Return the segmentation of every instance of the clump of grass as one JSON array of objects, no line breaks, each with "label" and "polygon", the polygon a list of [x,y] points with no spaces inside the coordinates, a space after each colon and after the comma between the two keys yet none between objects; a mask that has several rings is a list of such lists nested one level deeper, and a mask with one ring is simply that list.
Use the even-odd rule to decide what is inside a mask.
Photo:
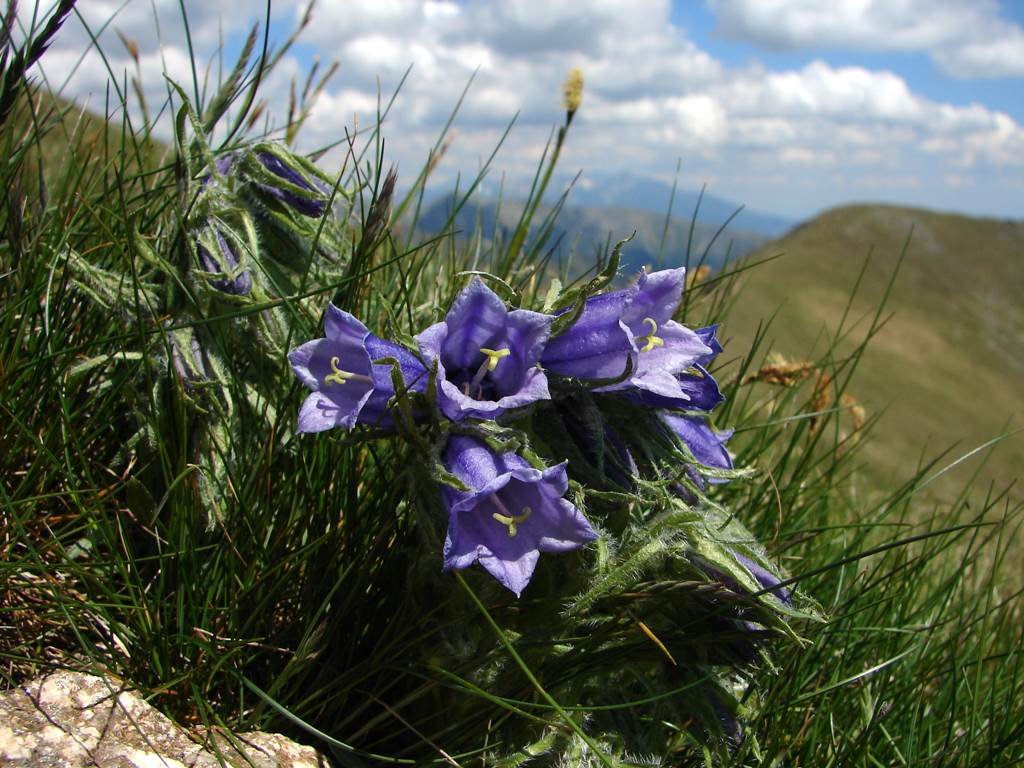
[{"label": "clump of grass", "polygon": [[[380,126],[350,140],[342,166],[327,173],[302,164],[333,201],[337,215],[305,223],[251,197],[253,186],[216,188],[232,203],[217,219],[245,234],[248,215],[260,231],[236,264],[197,274],[196,225],[213,217],[216,157],[250,163],[261,140],[250,119],[260,78],[275,57],[252,43],[205,105],[172,90],[167,107],[177,116],[174,147],[155,147],[152,127],[90,118],[40,92],[29,93],[0,130],[7,154],[0,277],[0,402],[3,413],[0,500],[0,649],[9,683],[56,665],[111,672],[129,680],[182,722],[239,729],[276,727],[331,752],[342,765],[401,764],[519,765],[830,764],[993,764],[1023,757],[1020,603],[999,578],[1022,510],[993,488],[979,508],[962,499],[918,524],[916,493],[943,469],[935,461],[906,472],[907,482],[876,503],[861,498],[857,461],[874,422],[853,431],[842,399],[879,318],[852,354],[812,361],[831,394],[823,408],[822,387],[771,389],[755,381],[762,350],[734,350],[715,375],[733,382],[718,423],[737,426],[737,461],[758,474],[717,487],[712,501],[740,516],[830,616],[823,626],[796,616],[778,627],[771,653],[743,659],[744,639],[720,619],[741,598],[720,583],[689,579],[678,568],[690,518],[666,513],[632,539],[543,566],[536,576],[542,587],[516,602],[473,571],[454,579],[439,574],[439,538],[424,489],[424,457],[398,443],[293,435],[300,389],[285,368],[284,350],[318,333],[318,313],[328,298],[396,338],[407,338],[448,304],[468,270],[489,270],[527,305],[541,306],[558,271],[548,240],[555,211],[538,224],[533,219],[569,125],[560,130],[510,242],[473,253],[446,232],[423,242],[404,242],[392,232],[390,212],[416,214],[433,157],[407,197],[398,201],[380,149]],[[725,322],[739,268],[693,285],[685,307],[689,324]],[[204,374],[187,387],[173,360],[196,349]],[[250,269],[254,291],[240,298],[222,287]],[[259,257],[281,242],[295,246],[291,262]],[[232,141],[219,147],[209,140],[223,118]],[[293,140],[304,111],[297,108],[281,135]],[[622,502],[592,494],[587,504]]]}]

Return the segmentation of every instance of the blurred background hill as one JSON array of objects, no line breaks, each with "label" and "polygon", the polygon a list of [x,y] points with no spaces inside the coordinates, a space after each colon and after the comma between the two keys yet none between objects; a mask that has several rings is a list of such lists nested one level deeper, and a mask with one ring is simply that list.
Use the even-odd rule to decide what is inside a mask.
[{"label": "blurred background hill", "polygon": [[[554,248],[558,258],[572,260],[573,272],[577,274],[594,266],[599,255],[605,253],[609,245],[635,231],[636,235],[622,254],[622,273],[628,276],[647,265],[660,263],[671,266],[683,264],[691,236],[691,222],[689,216],[673,216],[666,227],[666,214],[627,206],[585,206],[572,202],[559,211],[544,249]],[[749,253],[772,240],[767,234],[732,226],[716,236],[728,213],[718,218],[704,215],[694,223],[691,249],[697,259],[706,252],[705,263],[714,268],[720,268],[728,261]],[[468,237],[479,231],[484,238],[500,237],[507,243],[523,210],[523,202],[484,200],[465,204],[456,213],[450,228],[457,238]],[[419,226],[423,232],[435,234],[444,231],[454,208],[452,197],[439,197],[422,210]],[[543,221],[551,211],[550,205],[539,210],[538,220]],[[531,238],[543,227],[535,226]]]},{"label": "blurred background hill", "polygon": [[[887,205],[854,205],[829,210],[751,253],[751,260],[780,256],[745,273],[725,331],[738,355],[747,347],[763,317],[778,308],[767,346],[790,359],[813,358],[825,348],[828,334],[834,332],[867,257],[871,255],[848,317],[860,324],[840,347],[849,349],[862,337],[908,242],[886,310],[892,316],[869,346],[850,392],[872,412],[886,411],[864,454],[872,477],[883,483],[906,476],[919,460],[955,444],[950,459],[1024,422],[1021,399],[1024,383],[1024,221],[972,217]],[[996,449],[982,475],[999,485],[1018,477],[1024,462],[1024,435],[1012,436]],[[977,463],[976,459],[935,486],[949,492]]]}]

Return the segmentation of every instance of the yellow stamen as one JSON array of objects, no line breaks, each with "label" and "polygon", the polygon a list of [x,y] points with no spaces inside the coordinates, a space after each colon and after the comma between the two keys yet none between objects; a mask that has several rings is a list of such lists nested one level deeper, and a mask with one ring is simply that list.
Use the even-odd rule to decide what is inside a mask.
[{"label": "yellow stamen", "polygon": [[507,515],[499,513],[493,513],[492,516],[497,522],[507,527],[509,537],[515,537],[518,530],[517,526],[529,518],[533,512],[528,506],[523,508],[522,514],[515,516]]},{"label": "yellow stamen", "polygon": [[488,358],[487,363],[487,370],[491,372],[495,370],[500,360],[510,355],[511,353],[510,349],[501,349],[495,350],[487,348],[480,348],[480,352],[484,354]]},{"label": "yellow stamen", "polygon": [[326,386],[332,383],[345,384],[348,379],[357,378],[366,378],[357,374],[342,370],[338,366],[340,362],[340,358],[336,356],[331,358],[330,363],[333,373],[326,375],[323,381]]},{"label": "yellow stamen", "polygon": [[643,341],[647,342],[640,349],[641,352],[648,352],[659,346],[664,346],[664,340],[655,335],[658,329],[658,323],[652,318],[648,317],[643,320],[644,325],[649,325],[651,329],[649,333],[643,336],[637,337],[638,342]]}]

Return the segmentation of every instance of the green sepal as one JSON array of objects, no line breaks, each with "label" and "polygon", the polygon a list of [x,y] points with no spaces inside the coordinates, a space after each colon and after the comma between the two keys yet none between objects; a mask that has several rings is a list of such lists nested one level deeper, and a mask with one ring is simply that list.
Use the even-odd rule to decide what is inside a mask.
[{"label": "green sepal", "polygon": [[608,286],[616,277],[618,270],[622,248],[635,237],[636,231],[628,237],[618,242],[613,249],[612,253],[604,269],[584,286],[567,292],[559,298],[559,303],[572,304],[572,309],[558,316],[553,323],[550,338],[554,339],[568,330],[581,316],[585,308],[587,299]]},{"label": "green sepal", "polygon": [[474,276],[485,278],[490,281],[501,287],[503,293],[505,294],[504,299],[511,307],[516,308],[521,307],[522,301],[522,293],[505,280],[491,273],[480,270],[465,270],[455,273],[455,277]]}]

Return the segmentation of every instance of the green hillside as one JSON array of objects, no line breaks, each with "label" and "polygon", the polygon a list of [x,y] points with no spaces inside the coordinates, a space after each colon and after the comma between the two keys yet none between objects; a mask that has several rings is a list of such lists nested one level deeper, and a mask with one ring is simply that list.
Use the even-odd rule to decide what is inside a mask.
[{"label": "green hillside", "polygon": [[[753,253],[752,261],[780,254],[779,258],[747,272],[740,281],[739,294],[725,328],[735,350],[747,349],[759,322],[779,307],[779,314],[768,335],[768,348],[791,360],[814,359],[825,349],[825,339],[835,332],[867,255],[872,254],[846,324],[861,321],[839,351],[850,350],[862,339],[895,269],[909,234],[910,240],[886,310],[893,315],[869,346],[850,391],[874,415],[886,410],[863,454],[868,466],[866,475],[877,483],[908,476],[922,456],[929,457],[956,442],[951,459],[1013,427],[1024,426],[1024,222],[974,218],[891,206],[867,205],[830,210]],[[1016,435],[1001,443],[982,473],[1000,487],[1019,475],[1024,464],[1024,435]],[[933,485],[942,496],[952,492],[979,463],[976,457]]]}]

